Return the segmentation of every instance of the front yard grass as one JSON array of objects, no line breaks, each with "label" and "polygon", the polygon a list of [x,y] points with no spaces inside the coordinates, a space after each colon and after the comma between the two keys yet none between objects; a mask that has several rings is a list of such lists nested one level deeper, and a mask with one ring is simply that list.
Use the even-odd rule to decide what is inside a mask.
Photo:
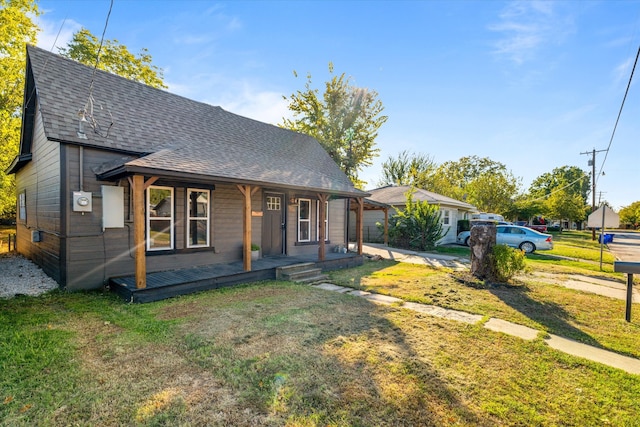
[{"label": "front yard grass", "polygon": [[[17,297],[0,303],[0,426],[114,425],[355,426],[433,425],[470,426],[508,425],[569,426],[598,425],[640,426],[640,377],[558,352],[545,345],[542,338],[526,341],[477,326],[428,316],[395,306],[379,306],[361,298],[281,281],[266,281],[141,305],[126,304],[113,295],[94,292],[67,294],[59,290],[36,298]],[[640,322],[636,313],[631,323],[624,322],[624,302],[543,282],[539,275],[527,274],[506,285],[489,285],[464,279],[452,271],[390,261],[369,261],[360,267],[330,273],[334,283],[515,322],[639,358]],[[526,260],[530,268],[563,280],[573,273],[621,279],[622,275],[596,271],[592,260],[552,261],[533,255]]]},{"label": "front yard grass", "polygon": [[[270,281],[142,305],[125,304],[109,294],[56,292],[37,298],[22,297],[0,301],[0,421],[1,426],[113,425],[241,425],[261,426],[524,425],[636,425],[640,406],[640,377],[553,351],[540,340],[529,342],[482,328],[419,314],[397,307],[378,306],[360,298],[285,282]],[[394,266],[387,263],[369,263],[385,269],[360,271],[362,281],[375,271],[384,277]]]}]

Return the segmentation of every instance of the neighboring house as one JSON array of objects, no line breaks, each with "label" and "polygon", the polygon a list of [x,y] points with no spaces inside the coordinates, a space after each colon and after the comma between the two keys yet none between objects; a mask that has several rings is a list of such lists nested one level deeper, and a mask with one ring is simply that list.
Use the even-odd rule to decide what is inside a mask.
[{"label": "neighboring house", "polygon": [[316,140],[308,136],[233,114],[217,107],[198,102],[103,72],[29,45],[27,55],[23,121],[19,154],[7,171],[15,174],[18,199],[17,236],[19,252],[39,265],[64,288],[71,290],[103,287],[111,277],[135,274],[136,287],[145,288],[147,273],[190,267],[242,263],[245,271],[251,271],[250,244],[259,244],[264,257],[314,255],[321,261],[332,248],[347,245],[347,215],[350,198],[360,203],[368,194],[357,189]]},{"label": "neighboring house", "polygon": [[[376,224],[384,224],[385,214],[383,207],[376,208],[374,204],[380,206],[388,205],[388,218],[399,210],[403,210],[406,205],[406,193],[411,190],[411,186],[397,186],[391,185],[368,191],[371,195],[364,200],[365,205],[369,202],[371,207],[363,212],[363,241],[368,242],[384,242],[384,234]],[[425,201],[430,204],[436,204],[440,207],[444,236],[438,244],[455,243],[457,232],[457,221],[463,219],[469,219],[477,210],[473,205],[463,202],[432,192],[422,189],[414,188],[413,201]],[[355,219],[349,222],[355,231],[349,234],[355,236],[356,223]]]}]

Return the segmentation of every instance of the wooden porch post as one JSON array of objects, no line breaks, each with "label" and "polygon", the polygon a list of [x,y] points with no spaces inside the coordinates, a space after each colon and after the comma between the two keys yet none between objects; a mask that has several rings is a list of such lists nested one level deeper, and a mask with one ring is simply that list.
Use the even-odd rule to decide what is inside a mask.
[{"label": "wooden porch post", "polygon": [[318,239],[319,243],[318,254],[318,261],[324,261],[326,252],[325,243],[325,232],[326,234],[325,225],[325,205],[328,200],[328,195],[318,193],[318,202],[320,205],[318,209],[319,213],[318,224],[319,222],[319,234]]},{"label": "wooden porch post", "polygon": [[358,248],[357,253],[362,256],[363,250],[363,220],[364,202],[364,198],[359,197],[355,199],[357,203],[356,228],[356,239]]},{"label": "wooden porch post", "polygon": [[159,178],[154,176],[145,182],[143,175],[134,175],[129,181],[133,196],[134,245],[135,275],[136,288],[141,289],[146,287],[146,262],[145,221],[145,202],[144,191]]},{"label": "wooden porch post", "polygon": [[251,271],[251,249],[252,227],[252,210],[251,197],[258,189],[258,187],[251,187],[251,185],[242,185],[238,184],[237,187],[244,197],[243,216],[243,265],[244,271]]}]

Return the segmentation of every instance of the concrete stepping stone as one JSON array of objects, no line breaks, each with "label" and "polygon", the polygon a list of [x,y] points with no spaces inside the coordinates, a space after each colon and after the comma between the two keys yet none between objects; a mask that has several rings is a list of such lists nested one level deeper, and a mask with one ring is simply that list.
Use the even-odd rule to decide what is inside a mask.
[{"label": "concrete stepping stone", "polygon": [[314,287],[325,290],[337,292],[341,293],[345,293],[351,290],[350,288],[344,287],[329,283],[321,283],[317,285],[314,285]]},{"label": "concrete stepping stone", "polygon": [[579,357],[609,366],[623,370],[631,374],[640,375],[640,360],[595,347],[572,340],[554,335],[545,340],[550,347],[574,356]]},{"label": "concrete stepping stone", "polygon": [[540,331],[532,328],[499,319],[495,318],[490,318],[484,325],[485,328],[498,332],[500,332],[523,339],[528,340],[532,340],[536,339]]},{"label": "concrete stepping stone", "polygon": [[356,290],[352,290],[346,293],[355,296],[364,297],[370,295],[371,295],[371,293],[366,291]]},{"label": "concrete stepping stone", "polygon": [[462,322],[470,324],[474,324],[482,320],[483,316],[455,310],[448,309],[432,305],[428,305],[411,302],[404,302],[403,308],[409,309],[421,313],[427,314],[433,316]]},{"label": "concrete stepping stone", "polygon": [[[328,283],[322,283],[314,286],[321,289],[348,294],[365,298],[375,303],[384,305],[399,304],[404,308],[420,313],[470,324],[476,324],[482,320],[483,316],[436,306],[411,302],[406,302],[399,298],[357,290]],[[551,334],[545,341],[550,347],[568,354],[620,369],[631,374],[640,375],[640,360],[578,342]],[[527,340],[535,340],[541,332],[536,329],[495,318],[490,318],[483,326],[487,329]]]},{"label": "concrete stepping stone", "polygon": [[385,295],[371,293],[368,295],[363,295],[363,297],[367,299],[376,303],[387,305],[390,305],[396,303],[402,303],[403,301],[402,299]]}]

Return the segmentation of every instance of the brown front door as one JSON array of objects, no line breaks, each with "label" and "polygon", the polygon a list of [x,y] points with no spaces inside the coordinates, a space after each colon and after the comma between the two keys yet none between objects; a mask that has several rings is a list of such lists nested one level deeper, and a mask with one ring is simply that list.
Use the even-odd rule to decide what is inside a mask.
[{"label": "brown front door", "polygon": [[263,216],[262,245],[262,256],[273,256],[283,254],[284,249],[283,244],[284,216],[284,199],[282,194],[269,193],[265,193]]}]

